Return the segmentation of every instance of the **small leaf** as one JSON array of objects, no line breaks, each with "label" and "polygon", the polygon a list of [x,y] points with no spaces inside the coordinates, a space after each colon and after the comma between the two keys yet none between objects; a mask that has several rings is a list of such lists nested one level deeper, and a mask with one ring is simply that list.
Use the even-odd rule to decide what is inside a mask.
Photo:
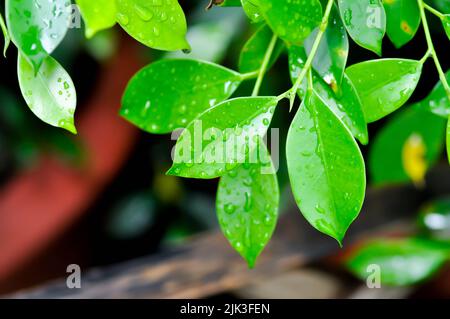
[{"label": "small leaf", "polygon": [[[441,81],[439,81],[433,89],[432,91],[421,103],[424,107],[433,113],[442,117],[446,119],[450,116],[450,101],[446,93]],[[450,71],[447,71],[446,75],[446,79],[450,82]]]},{"label": "small leaf", "polygon": [[177,0],[156,0],[152,1],[144,0],[116,0],[117,8],[117,20],[124,30],[134,38],[150,48],[169,51],[182,50],[190,50],[190,47],[185,38],[187,30],[185,15]]},{"label": "small leaf", "polygon": [[69,11],[70,1],[66,0],[46,1],[41,1],[39,6],[34,1],[24,0],[6,0],[6,19],[11,38],[14,43],[27,60],[31,62],[36,72],[46,57],[53,52],[63,39],[68,29],[70,12]]},{"label": "small leaf", "polygon": [[[347,34],[342,22],[337,6],[335,4],[332,8],[327,29],[317,51],[316,55],[313,61],[313,67],[329,86],[337,93],[342,80],[347,60],[349,50],[349,46]],[[304,46],[308,55],[310,54],[314,41],[317,35],[318,29],[316,28],[314,32],[305,40]]]},{"label": "small leaf", "polygon": [[5,24],[3,17],[0,12],[0,26],[2,30],[4,38],[4,48],[3,53],[5,58],[6,57],[6,53],[8,48],[10,44],[11,38],[10,40],[9,32]]},{"label": "small leaf", "polygon": [[250,97],[246,98],[238,98],[223,102],[206,111],[196,118],[182,133],[175,146],[174,163],[168,174],[182,177],[207,179],[216,178],[235,168],[238,164],[247,162],[249,155],[257,145],[260,138],[265,135],[270,124],[277,101],[276,97]]},{"label": "small leaf", "polygon": [[279,199],[279,191],[276,173],[266,147],[262,141],[258,161],[242,164],[226,174],[220,180],[216,204],[217,215],[222,231],[233,247],[247,261],[250,268],[254,267],[256,260],[270,239],[277,224]]},{"label": "small leaf", "polygon": [[422,208],[419,214],[418,219],[418,223],[422,230],[426,235],[430,239],[446,244],[450,243],[450,198],[442,198],[426,205]]},{"label": "small leaf", "polygon": [[[330,109],[362,144],[368,144],[368,134],[367,125],[365,121],[360,100],[352,82],[350,80],[347,75],[344,74],[340,95],[335,94],[327,84],[314,72],[313,75],[313,85],[316,92]],[[289,47],[289,60],[291,80],[295,81],[298,77],[306,61],[306,54],[302,47],[294,46]],[[304,98],[306,83],[305,81],[299,91],[300,98]]]},{"label": "small leaf", "polygon": [[353,82],[361,100],[366,120],[369,124],[382,118],[396,110],[404,104],[410,97],[414,91],[420,78],[422,69],[422,65],[419,61],[402,59],[378,59],[355,64],[346,69],[346,73]]},{"label": "small leaf", "polygon": [[359,45],[381,56],[382,48],[382,40],[386,31],[386,15],[381,0],[339,0],[338,2],[341,15],[347,30],[352,39]]},{"label": "small leaf", "polygon": [[391,0],[383,2],[387,18],[387,34],[390,39],[398,49],[410,41],[415,35],[419,27],[421,19],[419,6],[417,0]]},{"label": "small leaf", "polygon": [[386,239],[374,241],[368,244],[361,249],[348,261],[347,266],[350,271],[362,280],[366,280],[370,274],[374,271],[373,266],[377,266],[381,277],[381,284],[393,286],[404,286],[417,284],[432,277],[444,264],[448,256],[448,252],[425,240],[413,239]]},{"label": "small leaf", "polygon": [[301,44],[321,22],[322,16],[322,8],[319,0],[304,0],[300,1],[282,0],[259,0],[259,8],[268,24],[277,35],[286,42],[293,44]]},{"label": "small leaf", "polygon": [[116,22],[117,9],[115,1],[107,0],[98,0],[94,1],[90,0],[75,0],[78,5],[82,16],[84,20],[86,25],[86,29],[85,33],[87,38],[91,38],[98,32],[102,30],[107,29],[114,26]]},{"label": "small leaf", "polygon": [[289,174],[293,193],[298,206],[309,223],[318,230],[336,239],[340,244],[348,228],[358,215],[361,209],[364,197],[366,185],[364,163],[360,150],[350,133],[315,92],[310,92],[305,98],[292,123],[288,134],[286,151]]},{"label": "small leaf", "polygon": [[241,82],[241,75],[233,71],[212,63],[190,60],[161,60],[147,66],[137,73],[130,81],[125,91],[122,102],[121,115],[136,126],[148,132],[158,134],[169,133],[176,129],[185,127],[202,112],[231,96]]},{"label": "small leaf", "polygon": [[[241,52],[239,60],[239,72],[244,73],[258,71],[261,67],[268,47],[272,39],[273,33],[267,25],[262,25],[255,33],[247,42],[244,46]],[[285,48],[284,43],[280,40],[278,40],[273,52],[271,58],[269,62],[268,69],[274,64],[284,49]]]},{"label": "small leaf", "polygon": [[263,21],[264,19],[258,6],[257,1],[259,0],[241,0],[243,9],[246,14],[253,23],[258,23]]},{"label": "small leaf", "polygon": [[443,17],[441,19],[445,31],[449,40],[450,40],[450,14],[445,14],[447,15],[443,15]]},{"label": "small leaf", "polygon": [[445,129],[446,121],[435,115],[421,108],[419,104],[409,107],[392,118],[382,129],[375,138],[369,153],[369,167],[374,184],[399,183],[412,181],[421,184],[427,170],[435,164],[441,154],[445,136]]},{"label": "small leaf", "polygon": [[75,134],[76,134],[76,129],[74,125],[74,114],[76,106],[76,93],[74,85],[69,75],[57,61],[49,56],[45,58],[40,69],[36,75],[32,66],[23,56],[19,54],[18,63],[18,74],[20,89],[25,100],[33,113],[43,121],[53,126],[63,128]]}]

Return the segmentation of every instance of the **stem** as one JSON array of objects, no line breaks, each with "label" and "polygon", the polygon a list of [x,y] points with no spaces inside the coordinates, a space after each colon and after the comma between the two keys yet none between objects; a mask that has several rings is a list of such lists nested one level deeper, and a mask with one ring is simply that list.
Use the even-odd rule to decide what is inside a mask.
[{"label": "stem", "polygon": [[441,81],[446,92],[448,98],[450,101],[450,87],[448,83],[444,72],[441,66],[433,44],[425,12],[425,5],[423,0],[417,0],[419,7],[423,26],[429,51],[430,51],[430,55],[433,59]]},{"label": "stem", "polygon": [[273,52],[277,41],[277,37],[274,33],[267,49],[261,66],[259,72],[253,91],[252,96],[257,96],[259,92],[264,76],[266,72]]},{"label": "stem", "polygon": [[320,44],[321,40],[328,25],[328,21],[331,10],[333,4],[333,0],[328,0],[325,12],[316,37],[313,44],[312,48],[304,67],[301,72],[294,85],[291,89],[289,93],[290,105],[290,109],[292,109],[295,99],[298,90],[304,78],[311,67],[316,54]]},{"label": "stem", "polygon": [[442,13],[425,3],[423,3],[424,8],[439,18],[441,19],[445,16]]},{"label": "stem", "polygon": [[245,74],[240,74],[241,79],[243,80],[247,80],[252,79],[258,76],[259,72],[260,71],[253,71],[255,72],[243,73]]}]

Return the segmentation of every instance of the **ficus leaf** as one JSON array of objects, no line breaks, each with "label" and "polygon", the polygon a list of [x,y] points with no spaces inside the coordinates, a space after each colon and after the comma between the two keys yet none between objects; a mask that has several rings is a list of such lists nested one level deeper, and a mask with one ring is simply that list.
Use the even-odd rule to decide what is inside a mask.
[{"label": "ficus leaf", "polygon": [[262,141],[261,147],[257,148],[260,152],[257,161],[239,165],[234,169],[226,173],[220,180],[216,203],[217,215],[221,229],[235,250],[247,261],[250,268],[254,267],[257,258],[270,239],[277,223],[279,199],[279,191],[276,173],[266,147]]},{"label": "ficus leaf", "polygon": [[45,59],[36,75],[33,68],[34,67],[19,53],[18,64],[18,75],[20,88],[23,96],[29,107],[34,114],[43,121],[51,125],[65,129],[76,134],[76,129],[74,125],[74,114],[76,106],[76,93],[74,85],[69,75],[57,61],[49,56]]},{"label": "ficus leaf", "polygon": [[122,102],[121,115],[129,121],[147,132],[159,134],[168,133],[178,128],[183,128],[201,113],[209,108],[231,96],[242,80],[242,76],[238,73],[213,63],[191,60],[178,59],[180,60],[161,60],[151,64],[139,71],[130,81],[125,91]]},{"label": "ficus leaf", "polygon": [[204,112],[188,125],[179,138],[176,144],[174,154],[174,162],[168,174],[182,177],[206,179],[217,178],[236,167],[240,163],[245,163],[252,151],[257,145],[260,138],[265,135],[270,124],[278,100],[274,97],[246,97],[225,101]]},{"label": "ficus leaf", "polygon": [[117,8],[117,20],[124,30],[137,40],[151,48],[168,51],[183,50],[190,50],[190,47],[185,38],[187,30],[185,15],[177,0],[156,0],[152,1],[144,0],[116,0]]},{"label": "ficus leaf", "polygon": [[[446,119],[450,116],[450,101],[448,97],[441,81],[439,81],[435,86],[432,91],[421,103],[421,105],[433,113],[442,117]],[[450,82],[450,71],[447,71],[446,75],[446,79]]]},{"label": "ficus leaf", "polygon": [[368,271],[376,271],[370,266],[377,265],[381,278],[381,284],[393,286],[404,286],[416,284],[428,279],[442,267],[448,258],[448,252],[428,241],[416,239],[381,239],[369,243],[353,255],[347,263],[348,269],[359,278],[365,281],[370,274]]},{"label": "ficus leaf", "polygon": [[82,16],[85,22],[86,26],[85,34],[87,38],[91,38],[98,32],[102,30],[107,29],[115,25],[116,21],[117,9],[115,0],[114,1],[108,0],[98,0],[94,1],[90,0],[75,0],[78,5]]},{"label": "ficus leaf", "polygon": [[366,184],[364,162],[360,150],[350,133],[315,92],[309,91],[306,96],[291,125],[288,135],[286,148],[288,168],[292,189],[296,201],[303,215],[314,228],[334,238],[341,244],[347,229],[360,212],[364,198]]},{"label": "ficus leaf", "polygon": [[387,34],[389,38],[398,49],[410,41],[415,35],[419,27],[421,19],[419,7],[416,0],[391,0],[383,2],[387,19]]},{"label": "ficus leaf", "polygon": [[382,40],[386,31],[386,17],[384,8],[382,4],[381,0],[338,0],[339,8],[344,24],[352,39],[359,45],[381,56],[382,50]]},{"label": "ficus leaf", "polygon": [[249,18],[253,23],[258,23],[263,21],[264,19],[258,6],[257,1],[259,0],[241,0],[242,6],[244,11]]},{"label": "ficus leaf", "polygon": [[400,113],[395,115],[381,130],[375,138],[369,153],[369,167],[373,183],[378,184],[395,183],[399,183],[412,181],[419,185],[423,183],[424,176],[428,169],[438,160],[441,153],[445,137],[445,131],[446,121],[422,108],[417,104],[407,108]]},{"label": "ficus leaf", "polygon": [[38,6],[35,1],[23,0],[6,0],[6,6],[5,10],[7,23],[11,38],[25,58],[31,62],[36,72],[46,57],[53,52],[63,39],[68,29],[70,13],[69,10],[70,0],[40,1]]},{"label": "ficus leaf", "polygon": [[[367,125],[365,121],[360,100],[353,84],[345,73],[343,79],[341,86],[339,95],[335,94],[331,89],[318,75],[313,72],[313,82],[315,91],[325,102],[330,109],[362,144],[368,144],[368,136]],[[298,77],[306,61],[306,53],[302,47],[294,46],[289,47],[289,60],[291,80],[295,81]],[[299,89],[299,94],[303,99],[305,94],[306,83]]]},{"label": "ficus leaf", "polygon": [[301,44],[320,23],[322,18],[322,7],[319,0],[304,0],[300,1],[296,0],[258,0],[259,8],[267,23],[280,38],[291,44]]},{"label": "ficus leaf", "polygon": [[6,53],[8,48],[10,44],[11,38],[10,40],[9,32],[5,24],[3,17],[0,12],[0,26],[2,30],[4,38],[4,48],[3,53],[5,58],[6,57]]},{"label": "ficus leaf", "polygon": [[414,91],[420,78],[422,69],[422,63],[416,60],[396,59],[378,59],[355,64],[347,68],[346,73],[352,81],[360,97],[366,121],[370,123],[378,120],[393,112],[403,105],[410,97]]},{"label": "ficus leaf", "polygon": [[443,26],[449,40],[450,40],[450,14],[447,14],[443,16],[441,20],[442,20]]},{"label": "ficus leaf", "polygon": [[[273,33],[267,25],[262,25],[255,33],[246,43],[243,48],[240,55],[239,62],[239,71],[243,73],[258,71],[261,67],[267,48],[269,45],[273,35]],[[274,64],[284,49],[285,48],[284,43],[280,40],[278,40],[271,57],[268,67],[269,68]]]}]

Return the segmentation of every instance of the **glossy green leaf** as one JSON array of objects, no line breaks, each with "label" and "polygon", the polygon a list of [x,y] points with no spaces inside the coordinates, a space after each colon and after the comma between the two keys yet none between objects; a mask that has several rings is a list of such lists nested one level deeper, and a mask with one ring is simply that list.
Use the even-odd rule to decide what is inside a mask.
[{"label": "glossy green leaf", "polygon": [[76,130],[74,123],[74,114],[76,106],[76,93],[74,85],[69,75],[56,60],[49,56],[44,60],[41,67],[36,75],[32,66],[23,56],[19,54],[18,63],[18,74],[20,89],[25,100],[33,113],[41,120],[51,125],[65,129],[75,134]]},{"label": "glossy green leaf", "polygon": [[122,102],[121,115],[129,121],[147,132],[159,134],[168,133],[176,129],[185,127],[202,112],[229,97],[239,85],[242,79],[240,74],[215,64],[193,60],[183,60],[161,60],[151,64],[139,71],[130,81],[125,91]]},{"label": "glossy green leaf", "polygon": [[418,218],[418,223],[421,229],[430,239],[439,241],[445,243],[450,243],[450,198],[443,198],[432,202],[423,207],[420,212]]},{"label": "glossy green leaf", "polygon": [[301,44],[321,22],[322,16],[322,7],[319,0],[258,0],[260,10],[265,19],[274,32],[276,34],[282,39],[289,43],[296,44]]},{"label": "glossy green leaf", "polygon": [[[338,8],[335,4],[332,8],[329,20],[328,26],[322,39],[313,61],[313,67],[329,86],[337,93],[342,80],[347,60],[349,49],[349,45],[347,33],[340,17]],[[310,54],[314,41],[317,35],[318,29],[316,29],[305,41],[304,46],[308,55]]]},{"label": "glossy green leaf", "polygon": [[[445,90],[441,81],[439,81],[433,89],[431,93],[421,102],[422,106],[423,106],[435,114],[440,116],[446,119],[450,116],[450,101],[446,94]],[[447,71],[446,75],[446,79],[450,82],[450,71]]]},{"label": "glossy green leaf", "polygon": [[366,184],[364,162],[358,146],[348,130],[330,110],[315,92],[311,92],[305,98],[293,121],[289,130],[286,149],[289,174],[293,193],[296,201],[302,213],[311,225],[320,231],[334,238],[341,244],[347,229],[359,214],[364,198]]},{"label": "glossy green leaf", "polygon": [[107,0],[75,0],[78,5],[82,16],[85,22],[86,26],[85,33],[87,38],[91,38],[98,32],[102,30],[107,29],[115,25],[116,21],[117,9],[115,1]]},{"label": "glossy green leaf", "polygon": [[247,261],[250,268],[254,267],[256,260],[272,236],[278,219],[279,191],[276,173],[265,146],[262,145],[259,159],[253,163],[242,164],[226,174],[220,180],[216,203],[217,215],[221,229],[232,246]]},{"label": "glossy green leaf", "polygon": [[437,247],[434,244],[427,241],[415,239],[386,239],[384,240],[379,240],[369,243],[352,256],[347,265],[350,271],[363,280],[366,280],[374,270],[373,266],[378,266],[382,284],[394,286],[403,286],[416,284],[428,279],[442,267],[448,257],[448,252]]},{"label": "glossy green leaf", "polygon": [[6,0],[6,6],[5,10],[7,23],[11,38],[20,51],[32,64],[36,72],[46,57],[53,52],[63,39],[68,29],[70,13],[69,7],[70,5],[70,0],[41,1],[37,2],[28,0]]},{"label": "glossy green leaf", "polygon": [[2,15],[0,13],[0,26],[2,30],[4,38],[4,48],[3,53],[6,58],[6,53],[8,48],[10,44],[10,40],[9,32],[6,26]]},{"label": "glossy green leaf", "polygon": [[[273,33],[267,25],[262,25],[256,32],[247,42],[244,46],[241,52],[239,62],[239,71],[243,73],[258,71],[260,69],[264,59],[265,54],[270,43],[273,35]],[[284,49],[285,48],[284,43],[280,40],[278,40],[271,57],[268,67],[269,68],[274,64]]]},{"label": "glossy green leaf", "polygon": [[352,39],[359,45],[381,56],[382,48],[382,40],[386,31],[386,15],[381,0],[338,0],[340,12],[346,28]]},{"label": "glossy green leaf", "polygon": [[156,49],[169,51],[180,50],[190,50],[190,47],[185,38],[187,30],[185,15],[177,0],[116,0],[117,8],[117,21],[124,29],[129,34],[134,38],[147,46]]},{"label": "glossy green leaf", "polygon": [[265,19],[262,15],[257,3],[258,0],[241,0],[242,6],[244,11],[249,18],[253,23],[257,23],[261,22]]},{"label": "glossy green leaf", "polygon": [[208,179],[220,177],[240,163],[248,163],[248,156],[257,145],[259,141],[266,133],[271,121],[277,102],[276,97],[250,97],[246,98],[238,98],[223,102],[204,112],[188,125],[181,135],[176,144],[174,156],[174,163],[168,174],[182,177]]},{"label": "glossy green leaf", "polygon": [[[359,141],[363,144],[368,144],[368,136],[367,125],[365,121],[360,100],[352,82],[350,80],[345,74],[341,86],[341,94],[338,95],[334,93],[328,85],[314,72],[313,79],[314,88],[317,94],[323,99],[330,109],[344,124]],[[306,53],[302,47],[294,46],[289,47],[289,56],[290,74],[293,81],[298,78],[306,61]],[[299,91],[299,95],[303,98],[305,93],[306,83],[305,81]]]},{"label": "glossy green leaf", "polygon": [[415,105],[409,107],[391,119],[382,129],[374,139],[369,155],[369,165],[372,181],[376,184],[395,183],[408,182],[415,179],[416,174],[419,174],[416,182],[420,182],[420,175],[426,173],[426,170],[436,163],[442,151],[445,137],[445,120]]},{"label": "glossy green leaf", "polygon": [[389,0],[383,2],[387,19],[387,35],[398,49],[410,41],[415,35],[419,27],[421,19],[420,12],[417,0]]},{"label": "glossy green leaf", "polygon": [[447,14],[443,16],[441,20],[442,20],[443,26],[449,40],[450,40],[450,14]]},{"label": "glossy green leaf", "polygon": [[368,123],[376,121],[382,118],[396,110],[404,104],[410,97],[414,91],[420,78],[422,69],[422,65],[419,61],[402,59],[378,59],[355,64],[346,69],[346,73],[353,82],[361,100],[366,120]]}]

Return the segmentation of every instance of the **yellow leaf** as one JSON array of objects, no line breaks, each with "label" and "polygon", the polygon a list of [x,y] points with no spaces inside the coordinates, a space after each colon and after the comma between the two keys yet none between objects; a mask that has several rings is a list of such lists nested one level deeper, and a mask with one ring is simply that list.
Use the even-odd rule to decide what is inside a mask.
[{"label": "yellow leaf", "polygon": [[408,175],[416,186],[420,187],[424,185],[424,180],[427,169],[427,165],[425,157],[426,153],[426,147],[423,140],[422,136],[413,132],[406,141],[403,147],[402,152],[402,158],[403,166],[407,175]]}]

